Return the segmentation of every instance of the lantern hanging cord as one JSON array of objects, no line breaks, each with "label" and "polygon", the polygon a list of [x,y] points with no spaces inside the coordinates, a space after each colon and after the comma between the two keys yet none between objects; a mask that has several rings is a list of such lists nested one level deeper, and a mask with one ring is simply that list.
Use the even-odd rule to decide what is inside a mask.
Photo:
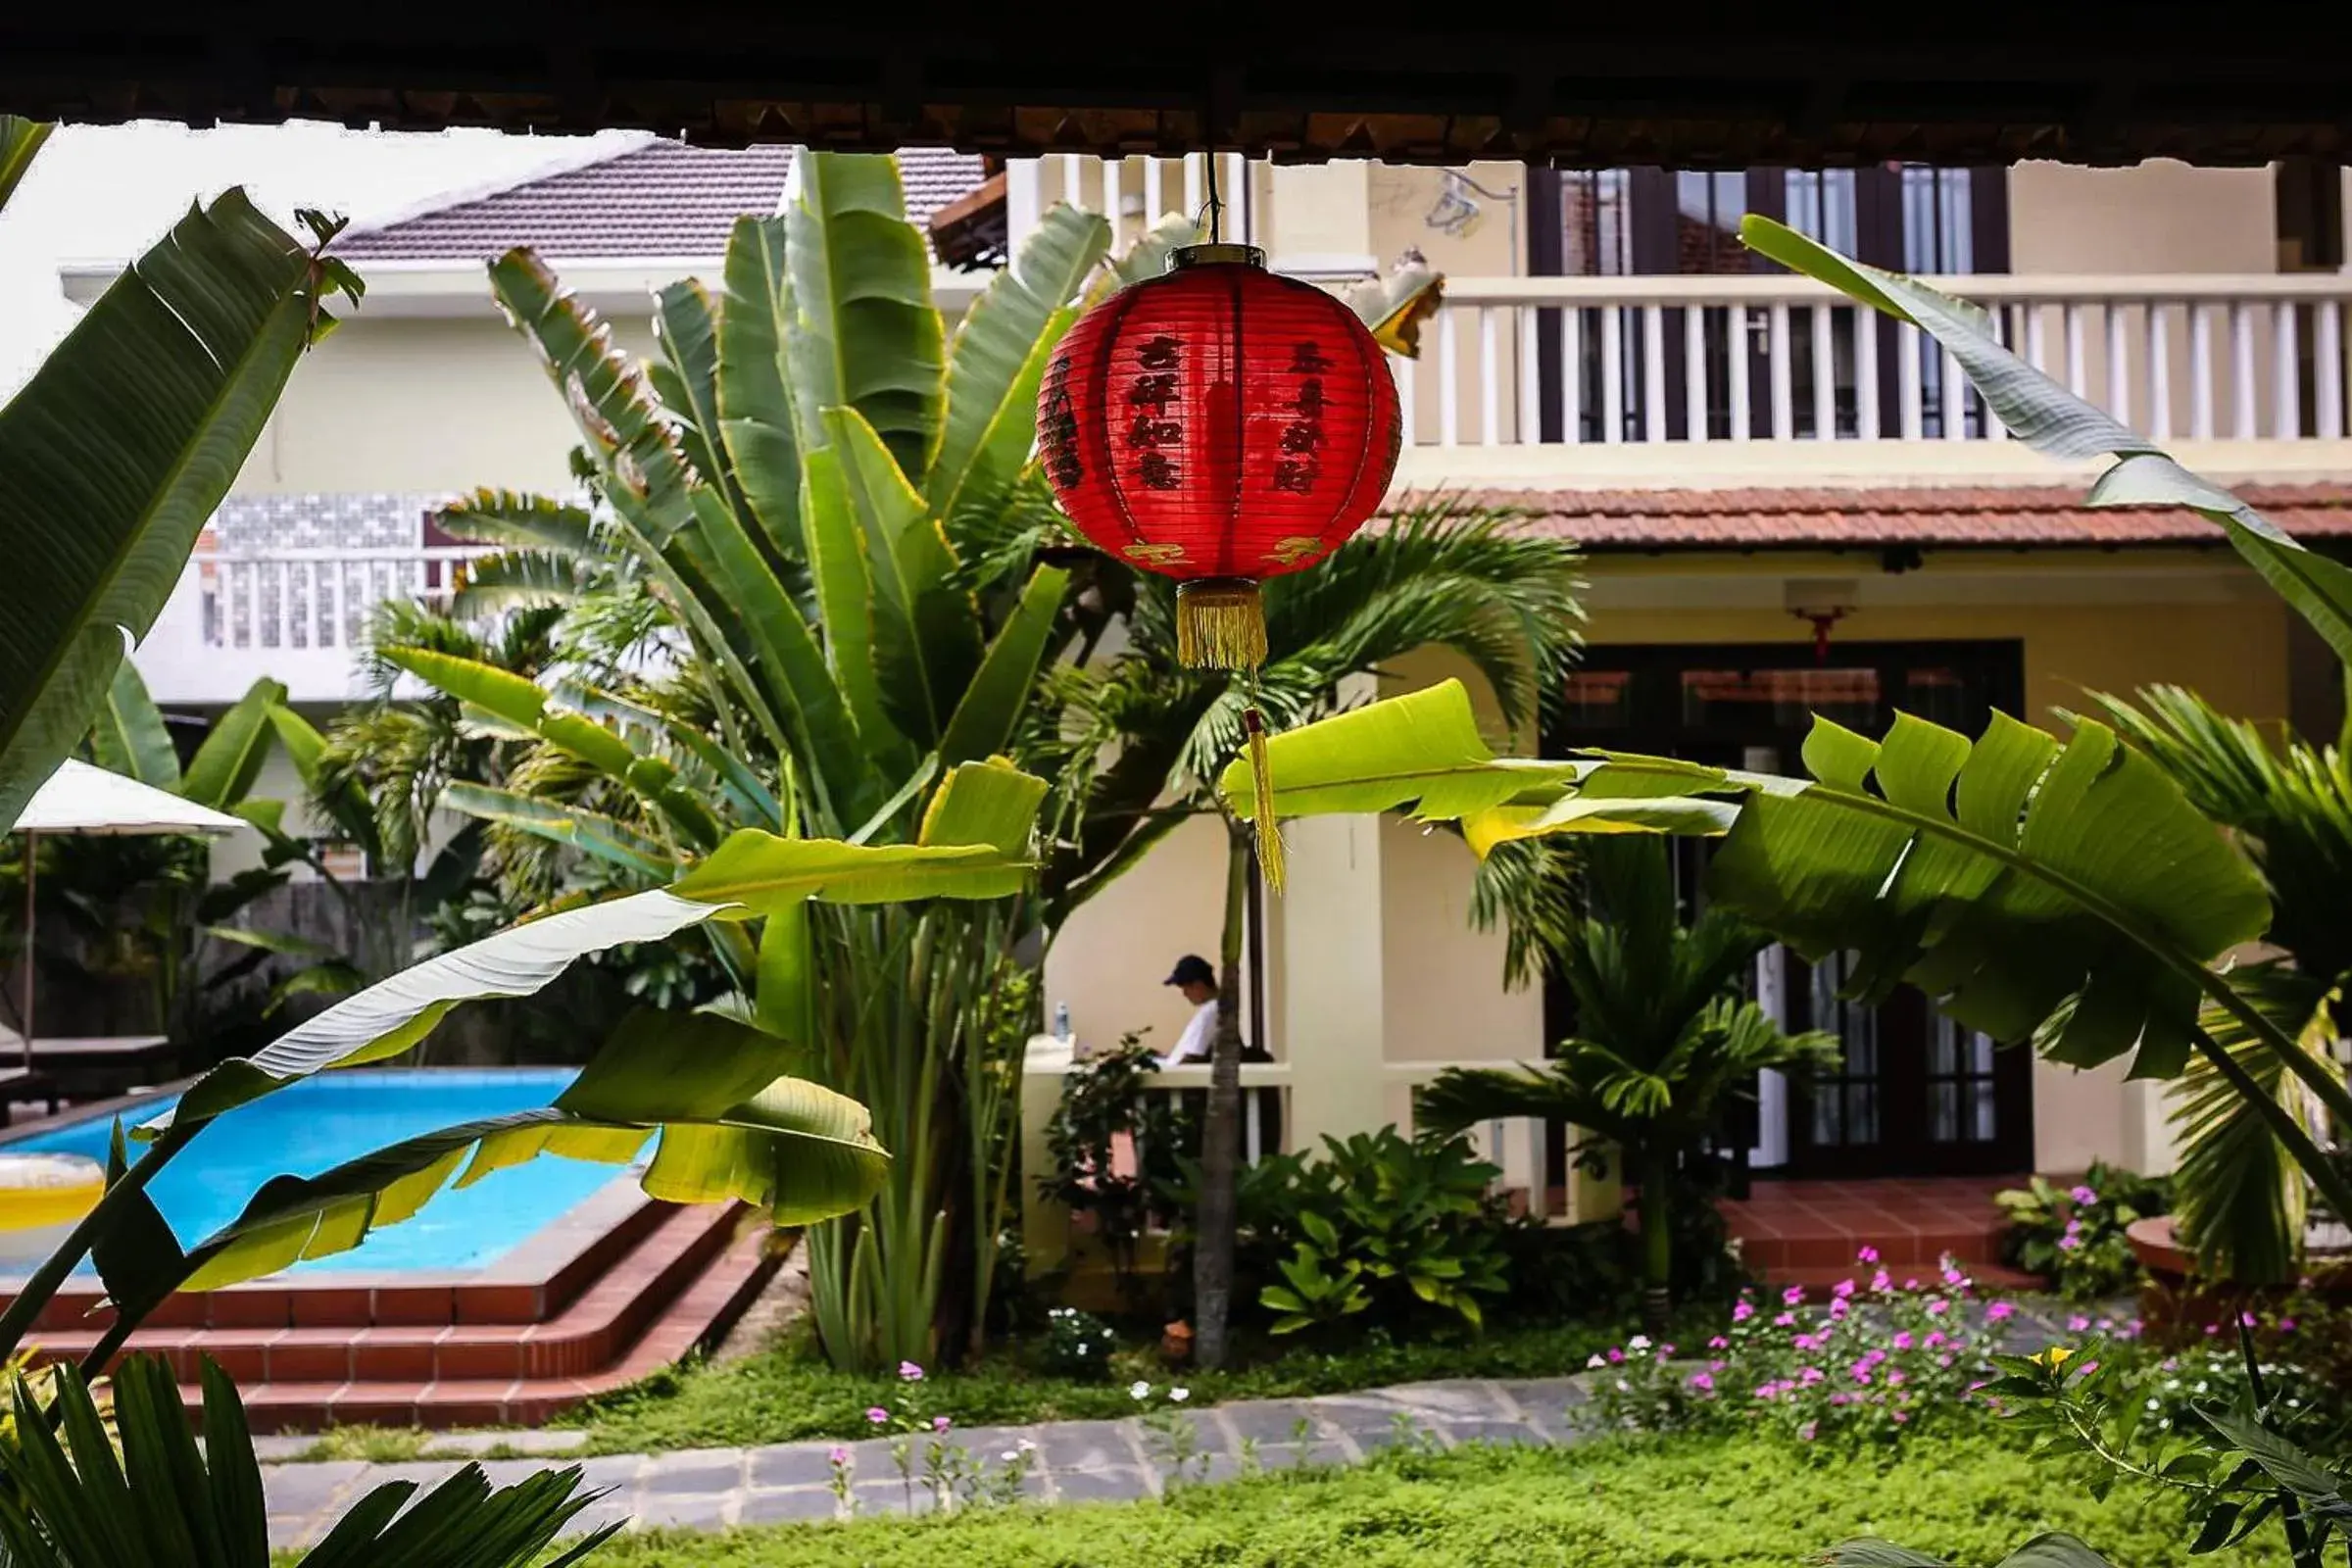
[{"label": "lantern hanging cord", "polygon": [[[1202,210],[1205,214],[1204,237],[1208,242],[1215,243],[1221,238],[1221,214],[1223,205],[1219,193],[1217,180],[1219,157],[1213,146],[1203,154],[1206,167],[1206,199]],[[1197,226],[1202,222],[1201,214],[1196,214]]]}]

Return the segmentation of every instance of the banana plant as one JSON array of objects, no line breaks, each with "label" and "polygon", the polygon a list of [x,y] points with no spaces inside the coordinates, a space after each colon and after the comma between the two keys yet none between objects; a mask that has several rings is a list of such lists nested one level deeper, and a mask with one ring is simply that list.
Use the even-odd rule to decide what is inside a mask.
[{"label": "banana plant", "polygon": [[[316,244],[297,242],[234,190],[194,209],[109,287],[0,414],[0,536],[10,541],[10,570],[0,596],[0,832],[13,824],[27,799],[85,735],[130,644],[146,634],[175,583],[199,531],[223,497],[304,351],[334,323],[323,308],[336,293],[358,297],[360,280],[323,250],[338,224],[306,213]],[[48,128],[0,115],[0,203],[16,186]]]},{"label": "banana plant", "polygon": [[[611,574],[645,583],[663,613],[666,676],[532,681],[427,647],[379,646],[376,653],[536,749],[503,781],[451,788],[442,803],[512,833],[544,839],[636,886],[721,876],[743,829],[857,850],[869,860],[926,845],[984,780],[1031,815],[1047,786],[990,759],[1015,749],[1045,667],[1067,641],[1068,571],[1019,551],[1043,494],[1030,461],[1039,378],[1109,249],[1105,220],[1057,207],[950,332],[931,297],[931,264],[889,159],[805,153],[786,213],[735,222],[718,291],[683,281],[658,293],[659,358],[644,366],[613,350],[609,332],[533,253],[517,249],[490,265],[493,294],[542,359],[577,428],[588,504],[483,490],[442,513],[448,531],[504,547],[494,584],[557,597]],[[999,1167],[1012,1102],[995,1092],[972,1020],[1036,911],[1019,899],[1023,876],[975,870],[971,905],[794,906],[712,944],[756,1018],[791,1020],[808,1073],[874,1107],[879,1137],[897,1154],[884,1194],[860,1215],[812,1236],[817,1318],[830,1353],[862,1366],[931,1359],[953,1301],[975,1319],[984,1310],[1005,1193]]]},{"label": "banana plant", "polygon": [[[1465,694],[1449,684],[1375,705],[1272,740],[1276,812],[1409,810],[1423,820],[1457,820],[1474,851],[1551,834],[1633,829],[1725,835],[1711,869],[1712,897],[1810,956],[1854,951],[1853,987],[1867,997],[1910,981],[1959,1022],[2010,1042],[2031,1036],[2055,1059],[2084,1067],[2131,1054],[2135,1076],[2175,1079],[2197,1057],[2263,1125],[2333,1208],[2346,1213],[2352,1183],[2324,1153],[2271,1074],[2289,1075],[2338,1127],[2352,1126],[2352,1094],[2340,1073],[2224,960],[2271,928],[2275,903],[2261,873],[2157,761],[2087,717],[2064,741],[1999,713],[1972,739],[1904,714],[1878,740],[1817,718],[1802,752],[1810,779],[1779,779],[1612,753],[1532,763],[1497,759],[1478,736]],[[1910,279],[1854,263],[1782,226],[1750,217],[1741,230],[1751,246],[1925,330],[1952,353],[1997,416],[2019,437],[2059,457],[2115,456],[2091,494],[2093,504],[2172,503],[2200,511],[2338,652],[2352,657],[2352,570],[2313,554],[2242,504],[2000,347],[1984,313]],[[1219,780],[1229,809],[1248,817],[1253,781],[1244,760]]]}]

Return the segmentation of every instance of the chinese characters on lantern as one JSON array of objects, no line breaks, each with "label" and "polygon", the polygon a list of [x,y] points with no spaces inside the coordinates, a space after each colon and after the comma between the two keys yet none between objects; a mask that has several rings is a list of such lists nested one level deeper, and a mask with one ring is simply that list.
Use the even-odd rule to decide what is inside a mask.
[{"label": "chinese characters on lantern", "polygon": [[1180,487],[1181,473],[1173,454],[1183,441],[1184,421],[1171,416],[1171,407],[1178,398],[1178,373],[1181,368],[1181,343],[1174,335],[1160,334],[1148,339],[1140,346],[1136,360],[1143,372],[1135,377],[1127,399],[1133,412],[1126,442],[1137,455],[1134,469],[1137,479],[1150,490],[1172,490]]},{"label": "chinese characters on lantern", "polygon": [[1038,438],[1047,472],[1054,485],[1065,488],[1077,486],[1084,479],[1084,466],[1079,454],[1079,430],[1069,388],[1070,356],[1066,353],[1056,356],[1050,366],[1039,415]]},{"label": "chinese characters on lantern", "polygon": [[1299,378],[1297,394],[1289,408],[1294,416],[1284,425],[1279,440],[1279,456],[1272,481],[1274,490],[1298,494],[1311,494],[1321,471],[1321,456],[1325,441],[1323,418],[1325,405],[1323,375],[1333,365],[1313,339],[1296,342],[1288,371]]}]

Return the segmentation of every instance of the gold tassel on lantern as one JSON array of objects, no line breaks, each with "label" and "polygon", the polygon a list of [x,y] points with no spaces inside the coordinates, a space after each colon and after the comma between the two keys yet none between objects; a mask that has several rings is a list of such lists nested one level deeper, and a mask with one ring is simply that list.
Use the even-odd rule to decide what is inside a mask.
[{"label": "gold tassel on lantern", "polygon": [[1234,670],[1243,673],[1250,702],[1244,713],[1248,755],[1254,782],[1254,826],[1259,868],[1269,888],[1279,896],[1284,887],[1285,861],[1283,845],[1274,810],[1274,793],[1268,761],[1265,719],[1256,705],[1256,673],[1267,657],[1267,636],[1258,585],[1245,578],[1213,578],[1184,582],[1177,591],[1178,659],[1188,667]]},{"label": "gold tassel on lantern", "polygon": [[1253,670],[1264,663],[1268,648],[1260,592],[1255,582],[1239,578],[1206,578],[1180,584],[1177,596],[1177,627],[1179,660],[1186,667]]}]

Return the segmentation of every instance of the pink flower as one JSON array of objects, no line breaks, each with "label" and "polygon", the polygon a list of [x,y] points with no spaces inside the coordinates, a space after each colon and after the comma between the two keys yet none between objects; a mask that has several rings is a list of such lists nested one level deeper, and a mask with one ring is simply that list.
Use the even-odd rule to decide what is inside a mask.
[{"label": "pink flower", "polygon": [[1775,1327],[1788,1327],[1793,1325],[1796,1321],[1795,1315],[1791,1312],[1783,1311],[1772,1320]]},{"label": "pink flower", "polygon": [[1849,1375],[1855,1383],[1868,1385],[1872,1380],[1872,1363],[1865,1359],[1854,1362],[1849,1368]]},{"label": "pink flower", "polygon": [[2082,1363],[2077,1370],[2076,1375],[2085,1377],[2095,1372],[2101,1363],[2094,1359]]},{"label": "pink flower", "polygon": [[1889,1387],[1899,1387],[1907,1381],[1906,1375],[1897,1367],[1888,1371],[1886,1376],[1886,1381]]},{"label": "pink flower", "polygon": [[829,1449],[828,1456],[829,1463],[836,1468],[848,1466],[851,1458],[850,1451],[845,1446],[836,1445]]},{"label": "pink flower", "polygon": [[1919,1280],[1915,1277],[1907,1277],[1903,1284],[1903,1291],[1908,1292],[1916,1292],[1919,1288]]},{"label": "pink flower", "polygon": [[1845,1405],[1850,1402],[1852,1396],[1845,1393],[1832,1393],[1829,1398],[1829,1403],[1835,1407]]},{"label": "pink flower", "polygon": [[1819,1367],[1808,1365],[1800,1369],[1799,1379],[1800,1385],[1808,1387],[1826,1380],[1826,1373]]},{"label": "pink flower", "polygon": [[1950,1353],[1939,1353],[1936,1357],[1936,1364],[1941,1368],[1949,1368],[1954,1360]]},{"label": "pink flower", "polygon": [[2069,1332],[2078,1334],[2087,1331],[2091,1325],[2091,1320],[2086,1316],[2080,1314],[2073,1314],[2068,1321]]},{"label": "pink flower", "polygon": [[1754,1392],[1754,1396],[1761,1399],[1770,1400],[1777,1398],[1782,1391],[1780,1384],[1767,1382],[1757,1386]]},{"label": "pink flower", "polygon": [[865,1415],[869,1423],[879,1425],[887,1423],[890,1417],[887,1409],[879,1406],[867,1408]]},{"label": "pink flower", "polygon": [[1703,1393],[1712,1393],[1715,1386],[1712,1376],[1708,1372],[1702,1371],[1691,1375],[1689,1380],[1690,1386]]},{"label": "pink flower", "polygon": [[1910,1417],[1907,1412],[1898,1409],[1890,1412],[1890,1419],[1897,1424],[1906,1424]]},{"label": "pink flower", "polygon": [[1986,1316],[1988,1320],[1997,1322],[2008,1318],[2015,1312],[2014,1304],[2006,1300],[1996,1300],[1986,1307]]},{"label": "pink flower", "polygon": [[2083,1205],[2092,1204],[2099,1200],[2099,1196],[2095,1190],[2085,1185],[2078,1185],[2069,1192],[2069,1197],[2075,1203]]},{"label": "pink flower", "polygon": [[1830,1305],[1830,1315],[1833,1321],[1840,1321],[1847,1315],[1850,1309],[1848,1300],[1841,1297],[1833,1300]]},{"label": "pink flower", "polygon": [[1856,1290],[1856,1282],[1850,1278],[1839,1282],[1833,1288],[1833,1298],[1839,1299],[1850,1298]]},{"label": "pink flower", "polygon": [[1817,1422],[1808,1421],[1797,1429],[1796,1435],[1800,1441],[1807,1442],[1814,1441],[1817,1433]]},{"label": "pink flower", "polygon": [[2251,1329],[2257,1326],[2257,1319],[2251,1311],[2242,1311],[2239,1320],[2241,1326]]},{"label": "pink flower", "polygon": [[932,1428],[935,1432],[944,1433],[950,1430],[952,1425],[952,1419],[948,1416],[943,1414],[933,1417]]},{"label": "pink flower", "polygon": [[1942,1267],[1940,1277],[1946,1286],[1958,1287],[1967,1283],[1966,1276],[1955,1266],[1947,1262]]},{"label": "pink flower", "polygon": [[[2280,1319],[2278,1326],[2281,1333],[2293,1333],[2296,1328],[2296,1320],[2290,1317],[2285,1317]],[[2138,1332],[2140,1320],[2134,1319],[2130,1329],[2134,1335]]]},{"label": "pink flower", "polygon": [[1946,1343],[1946,1336],[1939,1331],[1930,1331],[1921,1342],[1926,1348],[1935,1348]]},{"label": "pink flower", "polygon": [[1856,1255],[1858,1261],[1868,1264],[1877,1264],[1880,1260],[1880,1253],[1874,1247],[1864,1246],[1858,1251]]},{"label": "pink flower", "polygon": [[923,1368],[918,1364],[908,1361],[902,1361],[898,1369],[898,1375],[902,1381],[912,1382],[920,1382],[924,1376]]},{"label": "pink flower", "polygon": [[1755,1315],[1755,1309],[1749,1301],[1743,1298],[1735,1305],[1732,1317],[1734,1323],[1745,1322]]},{"label": "pink flower", "polygon": [[1612,1363],[1621,1363],[1625,1358],[1624,1352],[1621,1348],[1613,1348],[1607,1351],[1607,1359]]},{"label": "pink flower", "polygon": [[1785,1305],[1791,1307],[1801,1304],[1804,1299],[1804,1292],[1802,1287],[1792,1286],[1785,1290],[1782,1298]]},{"label": "pink flower", "polygon": [[1947,1312],[1949,1304],[1944,1298],[1935,1298],[1927,1302],[1924,1309],[1930,1316],[1940,1316]]},{"label": "pink flower", "polygon": [[2069,1232],[2061,1237],[2056,1245],[2062,1250],[2071,1251],[2080,1249],[2082,1245],[2079,1235]]},{"label": "pink flower", "polygon": [[1727,1363],[1720,1359],[1709,1360],[1707,1369],[1711,1372],[1719,1372],[1725,1369]]},{"label": "pink flower", "polygon": [[1875,1273],[1871,1285],[1871,1290],[1875,1293],[1884,1294],[1891,1289],[1891,1277],[1886,1269],[1882,1268]]},{"label": "pink flower", "polygon": [[1658,1358],[1662,1360],[1673,1356],[1676,1352],[1676,1347],[1670,1343],[1660,1344],[1657,1352]]},{"label": "pink flower", "polygon": [[1907,1331],[1897,1332],[1891,1343],[1894,1349],[1907,1351],[1913,1348],[1913,1336]]},{"label": "pink flower", "polygon": [[2204,1327],[2203,1333],[2208,1337],[2213,1337],[2218,1335],[2219,1331],[2219,1324],[2209,1324]]},{"label": "pink flower", "polygon": [[1728,1348],[1730,1342],[1726,1337],[1718,1335],[1711,1338],[1707,1343],[1709,1349],[1722,1349]]}]

